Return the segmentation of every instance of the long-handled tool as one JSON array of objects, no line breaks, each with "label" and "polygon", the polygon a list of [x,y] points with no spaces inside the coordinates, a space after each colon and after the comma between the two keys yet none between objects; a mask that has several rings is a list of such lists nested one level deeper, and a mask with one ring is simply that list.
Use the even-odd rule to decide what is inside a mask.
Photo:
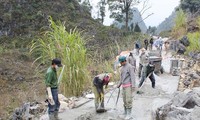
[{"label": "long-handled tool", "polygon": [[116,88],[114,88],[109,98],[108,97],[107,105],[108,103],[109,102],[111,97],[112,97],[114,92],[115,92]]},{"label": "long-handled tool", "polygon": [[152,73],[153,75],[153,72],[151,72],[145,79],[142,84],[137,91],[137,94],[141,94],[144,93],[140,91],[142,88],[144,84],[147,79],[148,78],[149,78]]},{"label": "long-handled tool", "polygon": [[117,89],[119,89],[117,98],[115,106],[116,109],[117,105],[119,98],[120,92],[120,88]]},{"label": "long-handled tool", "polygon": [[58,85],[60,83],[62,79],[62,75],[64,71],[65,65],[63,65],[61,72],[58,78]]}]

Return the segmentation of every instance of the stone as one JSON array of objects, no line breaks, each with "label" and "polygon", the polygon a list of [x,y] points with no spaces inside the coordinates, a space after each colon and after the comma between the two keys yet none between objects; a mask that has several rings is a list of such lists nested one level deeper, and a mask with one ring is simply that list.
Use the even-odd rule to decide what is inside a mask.
[{"label": "stone", "polygon": [[187,47],[188,45],[189,47],[190,43],[187,36],[184,36],[181,40],[180,38],[180,43]]},{"label": "stone", "polygon": [[178,92],[174,93],[174,96],[172,100],[166,104],[158,108],[157,107],[156,114],[156,120],[196,120],[200,118],[199,111],[200,113],[200,86],[199,88],[195,88],[193,91],[187,90],[187,92]]},{"label": "stone", "polygon": [[198,107],[196,106],[190,116],[190,120],[196,120],[200,119],[200,113],[199,115],[200,111],[200,107]]}]

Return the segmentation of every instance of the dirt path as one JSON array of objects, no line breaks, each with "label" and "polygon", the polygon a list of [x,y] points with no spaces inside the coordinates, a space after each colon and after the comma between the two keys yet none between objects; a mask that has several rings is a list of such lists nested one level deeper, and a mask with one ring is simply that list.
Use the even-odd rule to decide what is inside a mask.
[{"label": "dirt path", "polygon": [[[134,119],[132,120],[152,120],[152,111],[153,111],[158,107],[169,102],[170,99],[172,94],[177,90],[179,77],[175,76],[171,76],[170,74],[166,73],[159,75],[160,76],[155,75],[156,81],[156,87],[155,89],[151,88],[151,84],[150,80],[147,80],[144,85],[142,91],[144,92],[143,94],[139,94],[133,93],[133,104],[132,115]],[[89,102],[82,106],[78,108],[70,110],[68,110],[65,112],[60,114],[59,116],[64,120],[123,120],[118,116],[123,113],[123,105],[122,96],[120,93],[120,97],[117,106],[115,106],[116,98],[117,98],[118,88],[114,93],[108,104],[107,105],[107,101],[112,91],[111,91],[105,95],[105,105],[108,110],[106,113],[98,114],[95,113],[94,102],[94,101]],[[170,62],[170,57],[168,56],[164,56],[163,62],[163,66],[166,72],[170,71],[169,70]],[[138,85],[138,78],[136,82]]]}]

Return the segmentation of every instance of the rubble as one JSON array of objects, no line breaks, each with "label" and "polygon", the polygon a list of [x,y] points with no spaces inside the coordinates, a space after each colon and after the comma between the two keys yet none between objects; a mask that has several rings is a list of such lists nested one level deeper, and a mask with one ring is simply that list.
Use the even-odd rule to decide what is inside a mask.
[{"label": "rubble", "polygon": [[181,71],[180,76],[179,85],[178,89],[179,91],[183,91],[188,88],[190,88],[190,89],[194,87],[200,87],[200,62],[196,61],[196,62],[193,60],[189,60],[187,63],[187,67]]},{"label": "rubble", "polygon": [[200,115],[198,114],[196,114],[200,112],[200,89],[195,89],[197,90],[189,91],[188,93],[180,92],[175,93],[172,100],[166,104],[162,106],[157,108],[155,112],[153,113],[155,118],[152,119],[159,120],[195,120],[199,119]]}]

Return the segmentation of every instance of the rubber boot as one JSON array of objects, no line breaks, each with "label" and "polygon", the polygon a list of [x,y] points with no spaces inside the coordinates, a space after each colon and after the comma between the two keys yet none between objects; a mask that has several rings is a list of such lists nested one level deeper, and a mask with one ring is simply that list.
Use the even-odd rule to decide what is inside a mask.
[{"label": "rubber boot", "polygon": [[62,119],[58,117],[58,111],[55,111],[54,118],[55,116],[55,120],[62,120]]},{"label": "rubber boot", "polygon": [[124,107],[124,111],[123,115],[126,116],[127,115],[127,111],[126,107]]},{"label": "rubber boot", "polygon": [[104,102],[101,102],[100,106],[97,108],[97,112],[99,113],[106,112],[105,108],[104,107]]},{"label": "rubber boot", "polygon": [[131,120],[132,119],[131,114],[131,112],[132,108],[128,108],[127,110],[127,114],[125,118],[125,120]]},{"label": "rubber boot", "polygon": [[49,120],[55,120],[55,115],[53,114],[49,114]]},{"label": "rubber boot", "polygon": [[155,88],[155,82],[152,82],[152,88]]}]

